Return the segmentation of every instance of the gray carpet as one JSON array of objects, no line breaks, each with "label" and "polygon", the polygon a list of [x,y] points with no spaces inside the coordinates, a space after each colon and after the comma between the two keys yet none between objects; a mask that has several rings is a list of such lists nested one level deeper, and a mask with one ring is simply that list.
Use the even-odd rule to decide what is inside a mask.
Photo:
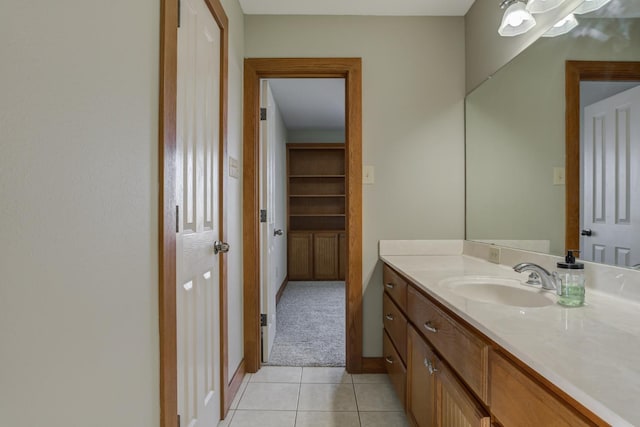
[{"label": "gray carpet", "polygon": [[345,366],[345,282],[297,282],[293,281],[288,283],[277,306],[277,330],[274,345],[267,365],[282,366]]}]

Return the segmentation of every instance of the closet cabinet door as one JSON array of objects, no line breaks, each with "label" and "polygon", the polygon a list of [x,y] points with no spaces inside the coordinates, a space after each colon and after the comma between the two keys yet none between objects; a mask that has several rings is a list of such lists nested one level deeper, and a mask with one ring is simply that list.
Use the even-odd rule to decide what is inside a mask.
[{"label": "closet cabinet door", "polygon": [[346,247],[346,233],[342,232],[338,234],[338,242],[339,248],[338,253],[339,257],[338,262],[338,280],[345,280],[346,276],[346,264],[347,260]]},{"label": "closet cabinet door", "polygon": [[289,280],[313,280],[313,233],[305,232],[288,232],[288,276]]},{"label": "closet cabinet door", "polygon": [[429,364],[435,364],[436,357],[431,349],[415,330],[412,326],[408,326],[408,350],[407,373],[407,413],[408,417],[414,426],[421,427],[436,427],[436,377],[429,370]]},{"label": "closet cabinet door", "polygon": [[313,275],[315,280],[338,280],[338,234],[334,232],[330,232],[326,233],[316,232],[313,238],[313,267],[314,273]]}]

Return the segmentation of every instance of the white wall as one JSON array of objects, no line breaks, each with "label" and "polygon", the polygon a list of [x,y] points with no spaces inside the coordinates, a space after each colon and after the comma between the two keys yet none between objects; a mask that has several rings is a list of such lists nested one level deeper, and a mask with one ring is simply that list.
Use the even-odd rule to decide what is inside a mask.
[{"label": "white wall", "polygon": [[229,19],[228,92],[228,155],[240,161],[240,178],[230,178],[227,194],[227,241],[232,246],[228,256],[228,334],[229,376],[230,380],[244,357],[243,328],[243,275],[242,256],[243,252],[242,213],[242,94],[244,55],[244,15],[237,0],[222,0],[222,4]]},{"label": "white wall", "polygon": [[363,62],[363,163],[375,166],[375,184],[363,186],[363,258],[364,356],[382,356],[382,270],[377,255],[377,242],[381,239],[459,239],[464,237],[464,169],[463,102],[465,92],[464,69],[464,33],[463,18],[431,17],[245,16],[245,53],[247,57],[361,57]]},{"label": "white wall", "polygon": [[3,2],[0,24],[0,242],[0,424],[8,426],[155,426],[159,425],[158,248],[158,132],[159,2],[152,0],[102,2],[69,0],[62,2]]}]

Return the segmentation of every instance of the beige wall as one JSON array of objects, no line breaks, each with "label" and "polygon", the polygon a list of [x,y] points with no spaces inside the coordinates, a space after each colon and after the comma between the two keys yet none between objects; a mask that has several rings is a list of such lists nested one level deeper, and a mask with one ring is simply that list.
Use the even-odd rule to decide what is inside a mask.
[{"label": "beige wall", "polygon": [[[0,424],[10,426],[159,426],[159,379],[157,226],[159,22],[160,3],[154,0],[104,2],[71,0],[54,4],[22,2],[4,4],[0,19],[0,94],[0,375]],[[242,358],[242,283],[241,180],[231,179],[227,200],[229,211],[228,239],[234,249],[229,255],[230,370],[232,375]],[[222,0],[230,21],[228,154],[241,160],[242,119],[243,15],[237,0]]]},{"label": "beige wall", "polygon": [[559,7],[544,14],[535,15],[537,24],[534,28],[525,34],[513,37],[503,37],[498,34],[498,30],[504,11],[500,9],[498,0],[476,0],[465,17],[466,74],[466,87],[467,93],[471,91],[536,40],[556,22],[567,15],[580,4],[583,0],[568,0]]},{"label": "beige wall", "polygon": [[245,56],[250,57],[361,57],[363,65],[363,163],[375,166],[375,184],[363,186],[364,356],[382,356],[381,266],[377,256],[377,242],[381,239],[461,239],[464,234],[464,168],[463,101],[465,92],[464,71],[464,35],[463,18],[435,17],[313,17],[289,16],[245,16]]},{"label": "beige wall", "polygon": [[152,0],[103,2],[70,0],[60,3],[4,2],[0,16],[0,76],[0,335],[0,424],[8,426],[158,426],[159,420],[157,209],[159,2]]}]

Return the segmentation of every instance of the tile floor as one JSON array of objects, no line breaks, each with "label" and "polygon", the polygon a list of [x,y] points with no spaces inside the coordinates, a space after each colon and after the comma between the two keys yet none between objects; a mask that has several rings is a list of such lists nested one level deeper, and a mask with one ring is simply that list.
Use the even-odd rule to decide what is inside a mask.
[{"label": "tile floor", "polygon": [[400,403],[387,376],[383,374],[371,374],[353,375],[347,374],[343,368],[266,367],[255,374],[247,374],[226,418],[218,427],[402,427],[408,426]]}]

